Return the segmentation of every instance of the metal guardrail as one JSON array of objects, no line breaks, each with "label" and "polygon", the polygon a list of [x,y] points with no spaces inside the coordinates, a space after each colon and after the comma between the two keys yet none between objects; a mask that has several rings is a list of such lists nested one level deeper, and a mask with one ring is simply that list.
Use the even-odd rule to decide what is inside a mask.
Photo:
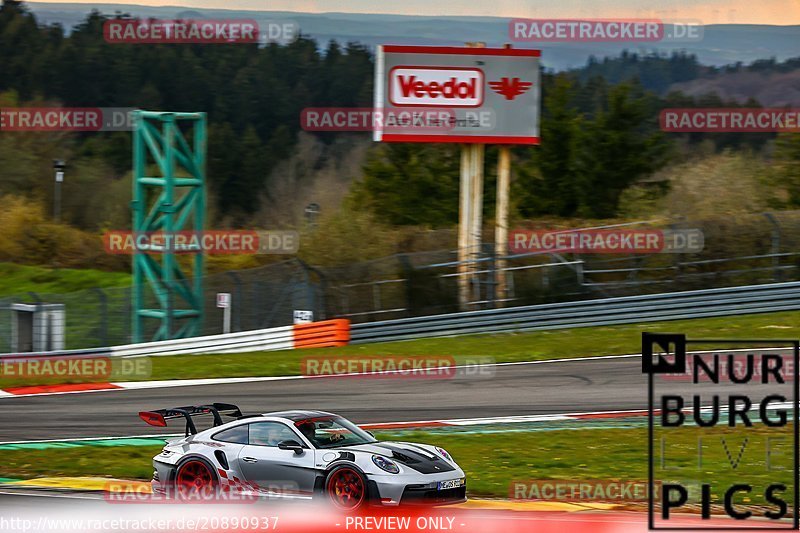
[{"label": "metal guardrail", "polygon": [[[350,344],[356,344],[473,334],[556,329],[625,324],[782,311],[800,310],[800,282],[781,283],[611,298],[476,311],[356,324],[350,326]],[[54,355],[75,356],[100,354],[119,357],[225,353],[289,349],[293,347],[293,325],[273,328],[228,334],[113,347],[30,354],[25,356],[43,356]]]},{"label": "metal guardrail", "polygon": [[293,335],[293,325],[280,327],[219,335],[207,336],[100,348],[17,354],[0,354],[0,356],[24,355],[26,357],[47,357],[52,356],[81,357],[92,356],[121,357],[164,356],[187,354],[209,354],[283,350],[294,348]]},{"label": "metal guardrail", "polygon": [[792,310],[800,310],[800,282],[781,283],[611,298],[466,312],[355,324],[351,327],[351,343],[356,344],[485,333],[559,329],[735,315]]}]

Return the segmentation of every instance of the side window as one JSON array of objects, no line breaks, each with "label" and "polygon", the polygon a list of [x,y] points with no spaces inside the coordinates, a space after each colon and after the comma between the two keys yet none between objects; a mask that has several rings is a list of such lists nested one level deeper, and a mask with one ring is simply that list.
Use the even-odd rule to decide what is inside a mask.
[{"label": "side window", "polygon": [[248,444],[248,425],[245,424],[228,429],[215,434],[212,437],[213,440],[224,442],[240,444]]},{"label": "side window", "polygon": [[281,442],[287,440],[293,440],[300,441],[295,433],[285,425],[277,422],[259,422],[249,424],[249,444],[254,445],[276,447]]}]

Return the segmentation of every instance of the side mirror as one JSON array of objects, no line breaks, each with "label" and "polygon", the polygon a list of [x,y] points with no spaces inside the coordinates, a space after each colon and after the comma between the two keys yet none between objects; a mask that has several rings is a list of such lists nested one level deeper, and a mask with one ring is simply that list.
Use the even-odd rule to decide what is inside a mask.
[{"label": "side mirror", "polygon": [[278,448],[282,450],[292,450],[297,455],[302,454],[304,449],[301,444],[294,440],[287,440],[279,443]]}]

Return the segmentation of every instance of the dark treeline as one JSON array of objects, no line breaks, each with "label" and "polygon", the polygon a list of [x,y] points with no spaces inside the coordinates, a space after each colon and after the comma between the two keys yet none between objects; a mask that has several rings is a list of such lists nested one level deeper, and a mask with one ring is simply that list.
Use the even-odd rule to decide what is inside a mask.
[{"label": "dark treeline", "polygon": [[[102,36],[105,17],[94,11],[67,36],[61,26],[40,26],[22,2],[5,0],[0,9],[0,96],[11,94],[18,105],[43,102],[79,107],[131,107],[154,110],[207,111],[209,119],[209,179],[219,216],[240,224],[259,211],[262,191],[269,195],[269,171],[292,154],[300,128],[301,109],[308,107],[364,107],[372,104],[373,58],[370,49],[355,43],[342,45],[332,42],[322,49],[314,40],[304,37],[289,45],[128,45],[107,43]],[[724,102],[714,95],[691,98],[676,92],[662,96],[671,84],[696,78],[704,69],[691,54],[675,53],[669,56],[625,54],[616,59],[591,60],[585,68],[561,74],[543,73],[542,147],[515,150],[516,208],[525,216],[545,215],[599,217],[615,217],[623,190],[675,159],[677,140],[689,147],[710,139],[717,150],[742,147],[760,149],[771,136],[730,134],[667,136],[659,132],[658,113],[666,107],[758,106],[758,102]],[[364,169],[364,178],[352,192],[356,205],[374,210],[384,221],[394,224],[450,225],[456,221],[458,180],[457,146],[386,145],[373,147]],[[130,135],[123,132],[71,137],[73,155],[103,162],[116,179],[130,171]],[[17,162],[14,172],[0,168],[0,193],[24,193],[25,162]],[[90,230],[93,224],[81,221],[79,212],[72,221]],[[769,60],[752,68],[782,67]]]},{"label": "dark treeline", "polygon": [[[62,26],[38,26],[34,16],[19,1],[5,0],[0,9],[0,92],[14,90],[21,103],[36,101],[56,102],[69,107],[131,107],[153,110],[186,111],[206,111],[209,119],[209,176],[222,212],[240,211],[246,214],[257,211],[258,194],[253,193],[253,187],[262,188],[271,168],[290,153],[300,126],[301,109],[312,106],[366,106],[372,101],[373,62],[369,50],[357,44],[342,46],[332,41],[323,52],[312,39],[302,38],[287,46],[246,44],[218,45],[132,45],[107,43],[103,36],[104,17],[94,11],[66,37]],[[109,134],[101,151],[120,174],[130,169],[130,140],[113,142]],[[94,138],[91,148],[98,150],[98,141]]]},{"label": "dark treeline", "polygon": [[682,52],[674,52],[669,56],[656,53],[642,55],[624,50],[619,57],[598,59],[592,55],[585,67],[572,71],[582,83],[599,76],[611,84],[615,84],[634,79],[638,79],[643,88],[661,94],[673,83],[694,80],[704,69],[697,60],[696,56]]},{"label": "dark treeline", "polygon": [[670,54],[659,52],[640,53],[624,51],[617,57],[606,57],[601,59],[591,56],[585,66],[571,71],[581,83],[597,77],[605,79],[608,83],[615,84],[634,79],[638,80],[644,89],[661,94],[666,93],[672,84],[694,80],[701,76],[711,76],[717,74],[742,72],[783,73],[800,69],[800,58],[792,58],[779,63],[775,58],[757,60],[746,66],[742,61],[720,67],[702,66],[695,55],[682,51],[675,51]]}]

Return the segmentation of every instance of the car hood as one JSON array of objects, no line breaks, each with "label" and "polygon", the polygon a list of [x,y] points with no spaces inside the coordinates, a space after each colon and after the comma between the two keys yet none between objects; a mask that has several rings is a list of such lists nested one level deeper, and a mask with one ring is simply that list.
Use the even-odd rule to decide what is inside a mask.
[{"label": "car hood", "polygon": [[360,452],[385,456],[396,462],[423,474],[432,474],[453,471],[457,468],[437,454],[420,445],[410,443],[381,441],[374,443],[342,447],[332,449],[342,454]]}]

